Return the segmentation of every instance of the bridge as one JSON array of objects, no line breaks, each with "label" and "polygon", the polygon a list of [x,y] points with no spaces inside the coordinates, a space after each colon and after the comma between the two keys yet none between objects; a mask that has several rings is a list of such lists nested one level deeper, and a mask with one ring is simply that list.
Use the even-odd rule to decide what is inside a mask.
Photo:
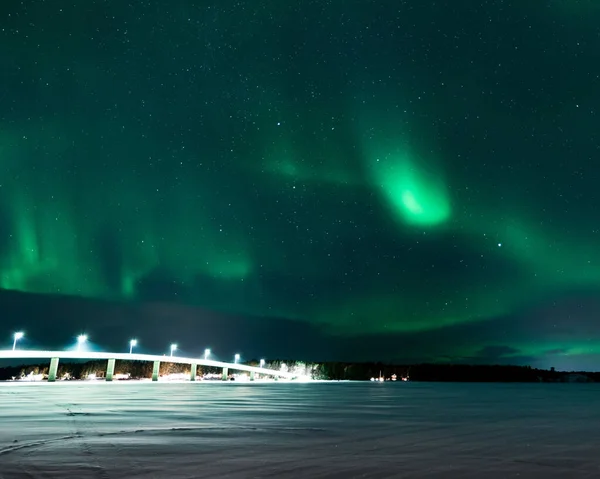
[{"label": "bridge", "polygon": [[59,361],[63,359],[90,360],[107,360],[107,366],[105,379],[109,382],[113,380],[115,365],[116,360],[153,362],[152,381],[158,381],[161,362],[190,365],[190,381],[196,381],[197,366],[204,366],[222,369],[222,379],[227,381],[229,370],[236,370],[250,373],[250,381],[254,380],[256,374],[278,378],[294,379],[293,373],[261,367],[256,367],[238,363],[230,363],[200,358],[189,358],[173,356],[166,356],[143,354],[76,351],[51,351],[29,350],[0,350],[0,359],[50,359],[50,364],[48,378],[48,382],[55,382],[57,376]]}]

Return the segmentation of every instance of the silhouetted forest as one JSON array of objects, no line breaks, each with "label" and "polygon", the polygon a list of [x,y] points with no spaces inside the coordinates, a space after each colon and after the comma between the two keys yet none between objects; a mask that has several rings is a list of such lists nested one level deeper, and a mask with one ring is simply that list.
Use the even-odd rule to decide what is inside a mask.
[{"label": "silhouetted forest", "polygon": [[[380,363],[350,363],[336,362],[308,363],[297,361],[273,360],[267,362],[264,367],[292,372],[295,376],[310,378],[316,380],[384,380],[401,380],[433,382],[600,382],[600,373],[580,372],[558,372],[553,369],[549,370],[536,369],[526,366],[427,364],[407,365],[392,365]],[[86,379],[91,377],[104,378],[106,370],[106,361],[90,361],[83,363],[59,362],[58,379]],[[26,378],[42,380],[48,375],[49,362],[35,365],[26,365],[0,368],[0,380],[22,379]],[[137,361],[117,361],[115,367],[116,379],[135,379],[150,378],[152,373],[152,363]],[[176,374],[190,375],[190,365],[161,362],[160,376]],[[221,369],[199,366],[197,372],[199,377],[220,377]],[[244,364],[259,366],[258,361],[251,361]],[[229,371],[233,380],[235,371]]]}]

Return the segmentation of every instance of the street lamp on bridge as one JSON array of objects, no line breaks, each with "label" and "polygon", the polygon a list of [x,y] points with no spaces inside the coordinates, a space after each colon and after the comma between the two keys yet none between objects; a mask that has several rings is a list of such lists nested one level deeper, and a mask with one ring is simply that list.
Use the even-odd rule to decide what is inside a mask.
[{"label": "street lamp on bridge", "polygon": [[136,339],[132,339],[131,341],[130,339],[130,347],[129,354],[132,354],[133,349],[136,345],[137,347],[137,341]]},{"label": "street lamp on bridge", "polygon": [[237,364],[240,359],[240,354],[235,354],[234,359],[234,364]]},{"label": "street lamp on bridge", "polygon": [[81,335],[79,335],[77,339],[77,351],[79,351],[81,350],[81,346],[86,342],[88,338],[87,335],[83,334]]},{"label": "street lamp on bridge", "polygon": [[170,349],[170,356],[172,357],[175,350],[177,350],[177,344],[171,344]]},{"label": "street lamp on bridge", "polygon": [[17,332],[15,333],[14,334],[14,338],[12,350],[14,351],[16,349],[16,345],[18,341],[24,337],[24,333],[22,332]]},{"label": "street lamp on bridge", "polygon": [[206,350],[205,348],[204,355],[204,359],[207,360],[210,355],[211,351],[211,350],[207,348]]},{"label": "street lamp on bridge", "polygon": [[260,359],[259,364],[261,369],[262,368],[263,368],[265,364],[265,360],[264,359]]}]

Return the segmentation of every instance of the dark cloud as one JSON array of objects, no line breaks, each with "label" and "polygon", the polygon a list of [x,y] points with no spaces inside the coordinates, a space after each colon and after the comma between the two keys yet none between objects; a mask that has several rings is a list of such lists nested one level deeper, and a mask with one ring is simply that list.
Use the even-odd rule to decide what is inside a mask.
[{"label": "dark cloud", "polygon": [[487,359],[499,359],[508,356],[513,356],[521,352],[517,349],[509,346],[487,346],[478,351],[477,356]]},{"label": "dark cloud", "polygon": [[[531,311],[527,324],[524,317],[519,315],[419,332],[400,334],[375,334],[352,337],[331,334],[308,322],[275,317],[262,317],[233,314],[156,299],[138,303],[99,301],[47,295],[1,292],[0,301],[3,305],[3,325],[6,331],[24,330],[28,333],[24,345],[33,348],[61,348],[73,344],[75,336],[83,331],[89,334],[91,342],[101,349],[117,351],[126,347],[129,337],[140,339],[140,350],[151,353],[166,351],[170,342],[178,342],[183,354],[200,355],[206,346],[225,359],[238,351],[247,359],[261,357],[290,359],[362,361],[379,360],[398,363],[447,362],[478,364],[513,364],[574,369],[593,367],[598,355],[586,354],[584,363],[578,363],[577,356],[570,355],[569,348],[551,348],[529,352],[516,345],[535,344],[537,338],[549,338],[554,327],[541,319],[535,329],[530,322],[536,318]],[[597,302],[592,299],[593,311],[587,311],[585,300],[578,295],[577,303],[585,314],[576,317],[572,330],[561,333],[575,336],[585,322],[587,331],[598,329],[595,313]],[[486,344],[471,354],[464,354],[477,344]],[[540,306],[540,311],[545,311],[545,304]]]}]

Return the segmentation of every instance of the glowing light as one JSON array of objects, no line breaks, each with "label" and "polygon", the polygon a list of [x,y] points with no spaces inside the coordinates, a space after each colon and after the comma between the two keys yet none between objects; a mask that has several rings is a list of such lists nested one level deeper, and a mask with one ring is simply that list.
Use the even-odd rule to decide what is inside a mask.
[{"label": "glowing light", "polygon": [[204,355],[204,359],[207,360],[210,355],[211,351],[208,347],[206,350],[205,348]]},{"label": "glowing light", "polygon": [[236,364],[240,359],[240,354],[235,354],[234,359],[234,364]]},{"label": "glowing light", "polygon": [[130,339],[130,348],[129,353],[132,354],[133,350],[134,347],[137,346],[137,341],[136,339],[132,339],[131,341]]},{"label": "glowing light", "polygon": [[309,376],[305,375],[301,375],[295,378],[297,382],[311,382],[312,380],[313,379]]},{"label": "glowing light", "polygon": [[260,360],[259,364],[261,368],[263,368],[265,364],[265,360],[264,359],[260,359]]},{"label": "glowing light", "polygon": [[24,337],[24,333],[22,332],[16,332],[14,335],[13,348],[12,347],[13,351],[16,349],[16,345],[18,341]]},{"label": "glowing light", "polygon": [[174,351],[177,350],[177,344],[171,344],[170,349],[170,355],[173,356]]}]

